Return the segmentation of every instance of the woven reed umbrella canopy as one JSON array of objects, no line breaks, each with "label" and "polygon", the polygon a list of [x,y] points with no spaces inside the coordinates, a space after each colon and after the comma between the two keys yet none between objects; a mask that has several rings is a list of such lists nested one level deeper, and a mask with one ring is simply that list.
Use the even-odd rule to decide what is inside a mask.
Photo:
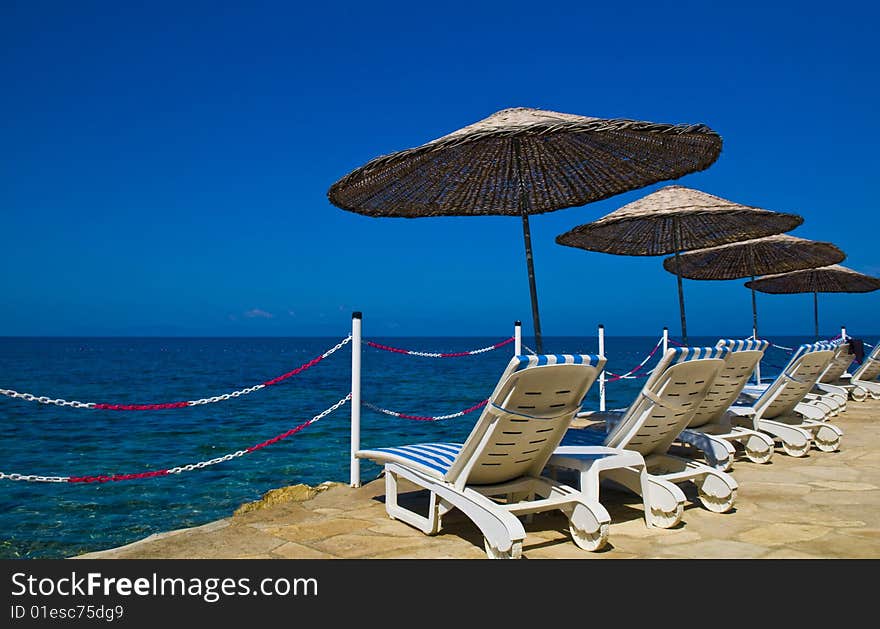
[{"label": "woven reed umbrella canopy", "polygon": [[818,311],[818,293],[823,292],[863,293],[880,289],[880,278],[861,273],[840,265],[833,265],[765,276],[745,283],[745,286],[761,292],[776,294],[813,293],[815,336],[819,340]]},{"label": "woven reed umbrella canopy", "polygon": [[501,215],[521,216],[537,352],[542,352],[541,331],[528,215],[581,205],[707,168],[719,157],[722,139],[706,125],[674,125],[622,119],[603,119],[529,108],[513,108],[499,111],[486,118],[418,147],[375,158],[334,183],[327,192],[330,202],[342,209],[374,217],[406,217]]},{"label": "woven reed umbrella canopy", "polygon": [[[620,208],[593,222],[578,226],[556,238],[556,243],[587,250],[623,255],[650,256],[674,253],[678,260],[681,252],[778,234],[792,229],[803,223],[803,217],[796,214],[776,212],[733,202],[698,190],[672,184],[662,188]],[[686,319],[681,275],[677,274],[677,279],[683,342],[687,343]]]},{"label": "woven reed umbrella canopy", "polygon": [[[760,275],[775,274],[836,264],[845,259],[846,254],[832,243],[809,240],[784,234],[727,244],[715,247],[687,252],[680,255],[677,262],[675,257],[666,258],[663,262],[664,269],[685,278],[701,280],[728,280],[749,277],[753,280]],[[753,335],[758,338],[758,323],[755,290],[752,288]]]}]

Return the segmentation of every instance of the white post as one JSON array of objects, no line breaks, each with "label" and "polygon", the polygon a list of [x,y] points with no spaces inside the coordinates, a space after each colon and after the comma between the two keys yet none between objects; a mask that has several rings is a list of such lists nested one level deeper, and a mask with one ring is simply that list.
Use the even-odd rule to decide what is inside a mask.
[{"label": "white post", "polygon": [[[604,367],[599,376],[599,411],[606,411],[606,393],[605,389],[606,379],[605,370]],[[598,352],[600,356],[605,356],[605,341],[604,326],[601,324],[598,325]]]},{"label": "white post", "polygon": [[522,326],[521,321],[517,320],[514,324],[514,355],[518,356],[522,354],[522,350],[521,329]]},{"label": "white post", "polygon": [[352,312],[351,379],[351,447],[350,470],[350,486],[354,488],[361,487],[359,459],[355,458],[355,454],[360,448],[360,421],[361,399],[361,344],[362,312]]},{"label": "white post", "polygon": [[846,330],[845,326],[841,326],[841,338],[842,342],[845,342],[847,338]]},{"label": "white post", "polygon": [[662,341],[662,345],[663,355],[665,355],[668,349],[668,327],[664,326],[663,331]]},{"label": "white post", "polygon": [[[757,385],[761,385],[761,380],[760,359],[756,364],[754,372],[755,381]],[[753,338],[757,341],[758,339],[757,334],[757,330],[753,327]]]}]

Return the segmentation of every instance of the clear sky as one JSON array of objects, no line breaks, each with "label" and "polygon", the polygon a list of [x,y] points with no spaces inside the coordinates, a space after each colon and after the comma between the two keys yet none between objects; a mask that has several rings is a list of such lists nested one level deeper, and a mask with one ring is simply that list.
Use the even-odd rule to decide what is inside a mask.
[{"label": "clear sky", "polygon": [[[378,155],[422,144],[507,107],[524,106],[606,118],[620,117],[668,123],[706,123],[725,138],[717,163],[676,183],[762,208],[799,213],[806,221],[792,235],[834,242],[848,254],[844,266],[880,276],[878,200],[880,60],[876,43],[877,3],[743,2],[606,3],[372,2],[4,2],[0,3],[0,292],[0,335],[344,335],[352,310],[363,310],[365,335],[508,335],[516,318],[530,334],[531,316],[520,221],[511,217],[372,219],[331,206],[325,192],[340,177]],[[670,183],[666,182],[584,206],[534,216],[531,223],[544,335],[592,334],[601,321],[611,334],[656,334],[664,324],[679,332],[675,277],[661,269],[662,257],[633,258],[581,251],[554,244],[555,236]],[[748,335],[751,324],[750,297],[742,282],[684,281],[691,335]],[[854,295],[820,294],[821,330],[831,336],[843,322],[853,335],[879,333],[880,291]],[[764,334],[812,333],[812,295],[758,295]]]}]

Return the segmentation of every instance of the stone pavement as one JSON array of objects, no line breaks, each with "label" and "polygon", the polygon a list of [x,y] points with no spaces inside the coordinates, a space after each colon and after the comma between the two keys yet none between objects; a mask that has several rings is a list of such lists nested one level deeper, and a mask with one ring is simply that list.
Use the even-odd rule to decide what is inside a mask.
[{"label": "stone pavement", "polygon": [[[580,551],[569,539],[565,517],[555,514],[538,514],[526,528],[528,534],[523,546],[523,558],[627,559],[634,558],[880,558],[880,401],[849,402],[847,410],[831,420],[844,430],[840,451],[831,454],[812,449],[806,458],[788,458],[779,447],[769,464],[758,465],[741,458],[731,470],[739,485],[735,510],[725,514],[711,513],[698,505],[692,486],[684,488],[689,500],[681,523],[673,529],[645,528],[640,497],[625,492],[604,489],[600,500],[612,516],[608,546],[598,553]],[[243,506],[233,516],[198,527],[154,535],[123,547],[86,554],[77,558],[432,558],[485,559],[480,531],[456,511],[444,518],[444,532],[431,538],[401,522],[388,519],[383,507],[384,481],[376,480],[356,489],[330,483],[313,489],[302,485],[271,492],[262,501]],[[416,492],[411,499],[424,498]]]}]

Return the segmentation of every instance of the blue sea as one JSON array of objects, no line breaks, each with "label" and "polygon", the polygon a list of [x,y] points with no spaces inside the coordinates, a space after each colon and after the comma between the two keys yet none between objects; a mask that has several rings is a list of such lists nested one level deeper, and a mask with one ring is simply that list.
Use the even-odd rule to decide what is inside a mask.
[{"label": "blue sea", "polygon": [[[268,490],[291,484],[349,480],[350,407],[346,405],[290,437],[238,458],[205,468],[167,476],[107,483],[37,483],[0,479],[0,558],[60,558],[122,545],[158,532],[199,525],[229,516],[240,504],[257,499]],[[61,407],[0,396],[0,472],[54,476],[85,476],[140,473],[205,461],[258,444],[298,426],[346,396],[351,389],[351,345],[347,345],[318,364],[274,386],[224,401],[186,408],[146,411],[117,411]],[[65,400],[117,404],[141,404],[185,401],[220,395],[261,383],[293,370],[334,346],[342,338],[112,338],[0,338],[0,388]],[[438,359],[404,355],[363,346],[362,400],[386,409],[419,416],[447,415],[474,405],[489,396],[514,349],[511,343],[497,350],[466,357]],[[462,440],[480,411],[449,420],[428,422],[392,417],[362,408],[361,446],[372,447],[430,440]],[[380,344],[426,352],[462,352],[495,344],[504,338],[418,338],[369,338]],[[607,369],[620,374],[636,366],[653,348],[659,337],[606,338]],[[596,353],[597,338],[550,337],[543,340],[546,353]],[[607,384],[607,408],[626,407],[644,380],[626,379]],[[789,357],[785,351],[771,348],[764,357],[764,374],[776,374]],[[377,477],[380,468],[365,460],[360,464],[363,483]],[[791,348],[809,338],[779,337],[772,341]],[[598,386],[592,387],[584,408],[598,408]],[[691,338],[691,345],[713,345],[718,338]],[[659,351],[639,373],[647,372],[661,355]]]}]

